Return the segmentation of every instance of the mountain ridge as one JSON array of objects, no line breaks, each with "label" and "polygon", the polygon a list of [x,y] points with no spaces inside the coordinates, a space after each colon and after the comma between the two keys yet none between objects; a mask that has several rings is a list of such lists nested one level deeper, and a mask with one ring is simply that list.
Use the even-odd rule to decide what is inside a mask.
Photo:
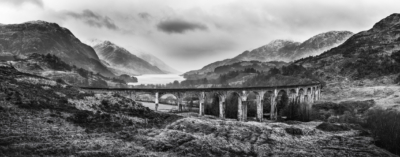
[{"label": "mountain ridge", "polygon": [[153,65],[154,66],[158,67],[161,70],[167,73],[180,74],[181,72],[173,68],[168,65],[163,61],[155,56],[151,54],[145,53],[141,53],[137,56],[144,60]]},{"label": "mountain ridge", "polygon": [[359,32],[351,37],[342,44],[317,56],[298,60],[295,63],[313,70],[319,76],[329,81],[333,81],[341,77],[352,80],[375,79],[383,76],[399,74],[400,70],[400,60],[395,59],[400,55],[400,14],[396,13],[385,18],[374,24],[372,28],[368,30]]},{"label": "mountain ridge", "polygon": [[109,41],[103,41],[103,42],[95,44],[93,47],[95,51],[98,55],[101,60],[103,60],[109,64],[109,68],[113,69],[114,72],[119,75],[124,74],[134,75],[151,74],[161,74],[166,73],[157,67],[152,65],[134,54],[130,53],[129,51],[124,48],[117,45]]},{"label": "mountain ridge", "polygon": [[83,43],[77,38],[73,34],[69,29],[60,26],[56,23],[52,23],[44,21],[29,21],[19,24],[14,24],[0,25],[0,55],[8,55],[10,54],[20,56],[25,56],[33,53],[44,54],[53,54],[60,58],[65,62],[69,64],[102,74],[102,75],[111,77],[116,76],[100,62],[100,60],[93,48]]},{"label": "mountain ridge", "polygon": [[249,51],[248,50],[232,58],[214,62],[209,64],[198,70],[194,70],[184,73],[184,76],[188,77],[191,75],[202,75],[213,71],[217,67],[231,64],[242,61],[252,61],[252,60],[264,62],[273,61],[281,61],[290,62],[301,58],[319,54],[342,43],[350,37],[354,33],[347,31],[328,31],[330,32],[321,33],[314,36],[301,43],[290,40],[284,40],[280,39],[274,40],[265,45]]}]

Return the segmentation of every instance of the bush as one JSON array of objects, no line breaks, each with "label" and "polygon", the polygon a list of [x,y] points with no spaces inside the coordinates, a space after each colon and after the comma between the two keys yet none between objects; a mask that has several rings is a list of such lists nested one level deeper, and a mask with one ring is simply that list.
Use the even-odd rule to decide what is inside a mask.
[{"label": "bush", "polygon": [[285,130],[288,134],[295,135],[303,135],[303,133],[301,129],[299,128],[291,127],[289,128],[285,128]]},{"label": "bush", "polygon": [[399,84],[400,84],[400,74],[399,74],[394,81],[394,83]]},{"label": "bush", "polygon": [[362,120],[363,122],[364,113],[373,106],[375,105],[375,104],[374,100],[368,100],[364,101],[348,101],[337,103],[329,102],[325,102],[314,104],[312,107],[311,119],[316,120],[320,120],[324,121],[346,123],[363,123]]},{"label": "bush", "polygon": [[366,121],[365,126],[366,127],[371,131],[372,135],[376,141],[376,145],[380,147],[384,148],[395,154],[400,155],[400,112],[393,110],[386,110],[380,108],[371,110],[367,113],[367,117]]},{"label": "bush", "polygon": [[56,81],[57,83],[62,84],[66,84],[64,80],[60,78],[57,78]]},{"label": "bush", "polygon": [[346,125],[340,124],[329,123],[325,122],[323,123],[322,123],[316,127],[317,129],[325,131],[331,131],[329,132],[336,131],[347,131],[351,129]]}]

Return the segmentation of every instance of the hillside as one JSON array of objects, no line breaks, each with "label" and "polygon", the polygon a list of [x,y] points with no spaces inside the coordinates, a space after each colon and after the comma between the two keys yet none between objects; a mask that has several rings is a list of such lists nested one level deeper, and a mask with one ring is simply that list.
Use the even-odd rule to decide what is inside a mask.
[{"label": "hillside", "polygon": [[89,46],[83,43],[78,39],[67,29],[56,24],[43,21],[32,21],[19,24],[0,25],[0,55],[17,55],[21,57],[34,53],[43,54],[53,54],[60,58],[69,65],[74,65],[81,68],[98,73],[108,77],[115,75],[110,71],[101,63],[99,58],[93,49]]},{"label": "hillside", "polygon": [[241,71],[245,69],[251,68],[261,72],[265,72],[270,70],[272,68],[276,67],[278,68],[283,66],[288,65],[288,63],[277,61],[266,62],[252,61],[240,61],[242,62],[237,62],[232,64],[226,65],[222,65],[214,68],[214,70],[206,73],[192,73],[194,74],[189,73],[185,73],[184,76],[187,79],[203,79],[205,78],[209,80],[216,79],[222,74],[225,74],[230,72],[231,71]]},{"label": "hillside", "polygon": [[152,65],[157,67],[166,73],[180,74],[182,73],[173,68],[168,65],[160,59],[150,54],[145,53],[141,53],[140,52],[139,57],[142,59],[146,61]]},{"label": "hillside", "polygon": [[[326,52],[318,56],[299,60],[294,63],[296,63],[313,70],[316,75],[327,81],[350,81],[370,79],[375,79],[373,80],[381,79],[381,82],[392,83],[394,82],[394,76],[400,72],[400,14],[393,14],[378,22],[370,29],[366,31],[363,31],[354,35],[341,45]],[[387,76],[392,77],[388,80],[382,80]]]},{"label": "hillside", "polygon": [[161,70],[156,66],[151,65],[151,64],[135,55],[131,53],[127,50],[109,41],[104,41],[93,46],[94,49],[101,60],[105,61],[108,65],[117,75],[126,74],[132,75],[151,74],[161,74],[165,73],[165,72]]},{"label": "hillside", "polygon": [[43,55],[34,53],[30,54],[23,58],[16,57],[11,61],[5,62],[11,65],[19,71],[44,77],[55,81],[67,83],[67,84],[77,86],[105,87],[127,87],[125,80],[136,81],[124,76],[125,77],[120,76],[111,78],[100,75],[75,66],[71,66],[64,62],[56,56],[51,54]]},{"label": "hillside", "polygon": [[191,75],[202,75],[212,71],[217,67],[225,65],[229,65],[237,62],[244,61],[258,61],[262,62],[275,61],[281,61],[290,62],[302,58],[314,55],[322,54],[321,53],[339,45],[348,39],[353,33],[346,31],[329,31],[331,32],[322,33],[312,37],[309,39],[301,43],[287,40],[276,40],[272,41],[266,45],[262,46],[251,51],[246,51],[231,59],[227,59],[209,64],[203,67],[202,69],[190,71],[184,74],[188,76]]}]

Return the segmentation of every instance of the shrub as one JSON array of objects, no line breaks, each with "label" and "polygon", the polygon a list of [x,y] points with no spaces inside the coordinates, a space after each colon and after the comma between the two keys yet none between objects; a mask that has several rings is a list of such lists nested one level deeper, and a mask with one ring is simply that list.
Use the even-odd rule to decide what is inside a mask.
[{"label": "shrub", "polygon": [[312,107],[311,119],[316,120],[345,123],[363,123],[363,121],[364,113],[373,106],[375,105],[375,104],[374,100],[367,100],[365,101],[348,101],[337,103],[329,102],[325,102],[314,104]]},{"label": "shrub", "polygon": [[282,109],[282,114],[287,117],[287,120],[293,120],[303,121],[308,121],[310,120],[310,116],[311,108],[310,110],[309,104],[305,103],[297,104],[299,103],[290,103]]},{"label": "shrub", "polygon": [[400,84],[400,74],[399,74],[394,81],[394,83],[399,84]]},{"label": "shrub", "polygon": [[393,110],[386,110],[379,108],[371,110],[367,113],[367,117],[366,122],[364,125],[371,131],[372,135],[376,141],[376,145],[380,147],[384,148],[395,154],[400,155],[400,112]]},{"label": "shrub", "polygon": [[303,135],[303,133],[301,129],[299,128],[291,127],[289,128],[285,128],[285,130],[288,134],[295,135]]},{"label": "shrub", "polygon": [[322,123],[316,127],[317,129],[325,131],[346,131],[351,129],[346,125],[340,124],[329,123],[325,122],[323,123]]}]

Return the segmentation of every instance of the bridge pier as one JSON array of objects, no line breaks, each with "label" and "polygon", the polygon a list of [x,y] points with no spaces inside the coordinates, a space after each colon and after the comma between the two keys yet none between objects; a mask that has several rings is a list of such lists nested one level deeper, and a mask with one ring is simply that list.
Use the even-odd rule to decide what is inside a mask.
[{"label": "bridge pier", "polygon": [[239,96],[238,101],[238,115],[237,118],[238,116],[238,121],[243,121],[243,106],[241,98]]},{"label": "bridge pier", "polygon": [[239,94],[238,101],[238,120],[241,121],[247,121],[247,105],[248,105],[247,101],[247,97],[249,93],[246,91],[242,91],[241,93],[237,93]]},{"label": "bridge pier", "polygon": [[278,94],[277,89],[274,89],[273,94],[271,94],[271,99],[270,97],[271,101],[271,105],[270,118],[272,120],[276,120],[277,118],[276,112],[277,114],[276,107],[277,104],[276,99]]},{"label": "bridge pier", "polygon": [[226,96],[225,94],[220,94],[219,97],[219,112],[220,110],[219,115],[219,117],[223,119],[225,119],[225,106],[226,108],[225,104],[226,106],[225,102]]},{"label": "bridge pier", "polygon": [[158,109],[159,103],[159,92],[155,92],[155,101],[154,99],[155,105],[155,111],[159,110]]},{"label": "bridge pier", "polygon": [[204,109],[205,97],[205,93],[203,92],[201,92],[199,98],[199,115],[202,116],[204,115]]},{"label": "bridge pier", "polygon": [[181,112],[182,112],[183,108],[181,103],[182,103],[180,98],[179,97],[177,101],[178,111]]},{"label": "bridge pier", "polygon": [[243,101],[242,105],[243,103],[242,108],[243,106],[243,120],[241,121],[247,121],[248,106],[249,102],[247,101]]},{"label": "bridge pier", "polygon": [[256,97],[257,111],[257,118],[256,116],[257,121],[262,122],[263,120],[263,102],[265,91],[262,91],[258,93]]}]

